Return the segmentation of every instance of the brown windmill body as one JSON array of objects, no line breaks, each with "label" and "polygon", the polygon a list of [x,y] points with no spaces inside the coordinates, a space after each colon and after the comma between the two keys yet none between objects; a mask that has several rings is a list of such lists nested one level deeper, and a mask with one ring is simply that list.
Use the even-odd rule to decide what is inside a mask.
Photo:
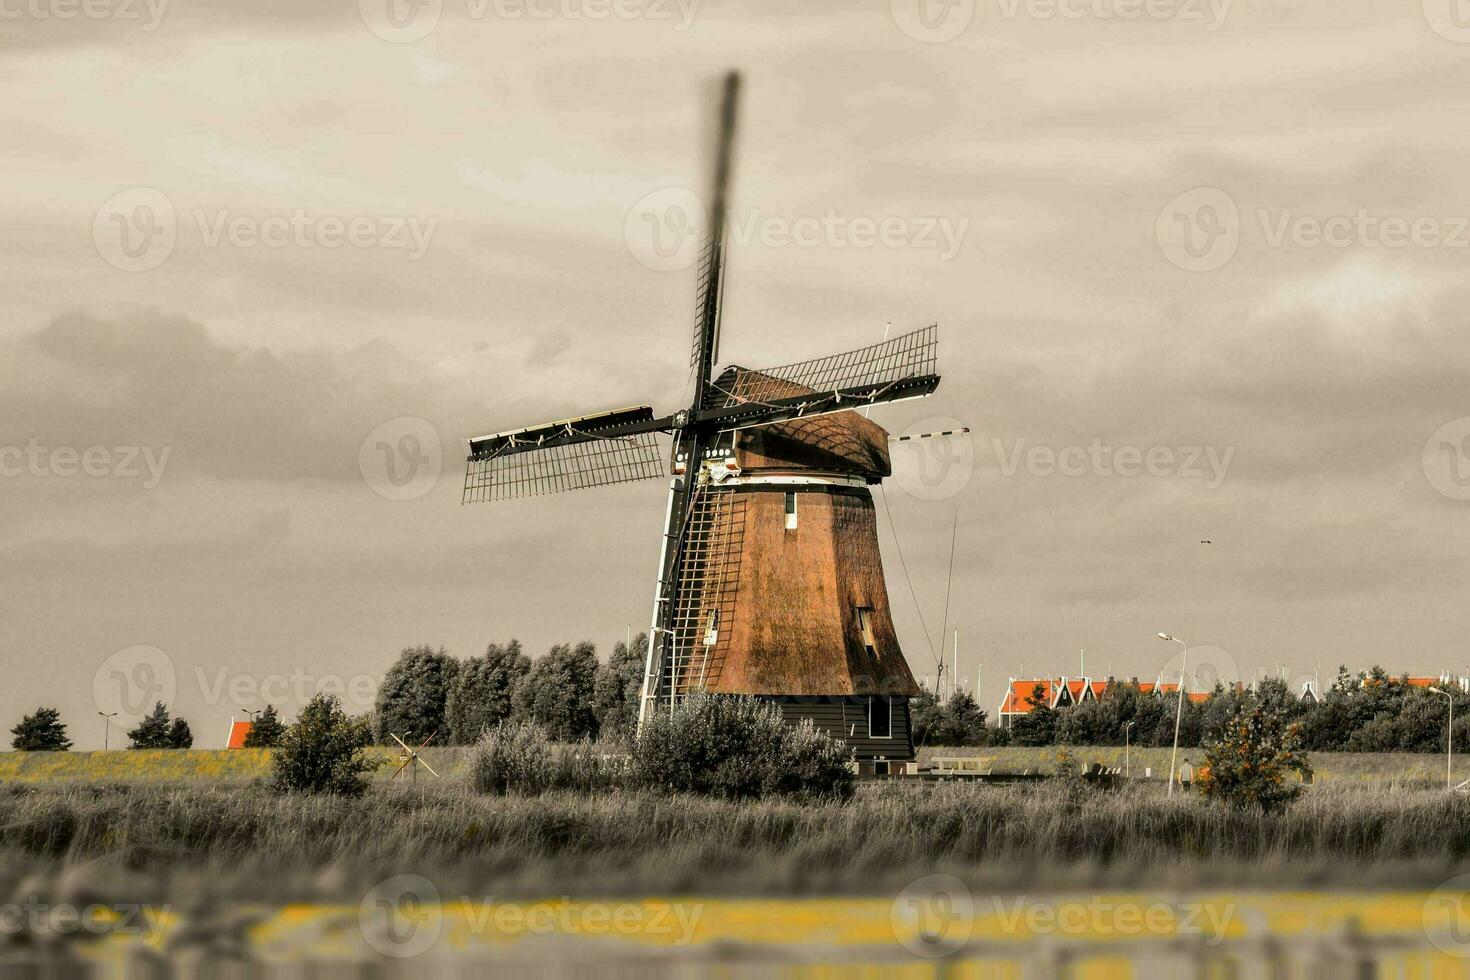
[{"label": "brown windmill body", "polygon": [[[675,696],[700,688],[716,693],[755,695],[776,702],[791,722],[806,718],[851,746],[860,763],[912,759],[908,699],[920,691],[901,650],[891,616],[878,543],[876,517],[870,487],[891,474],[886,430],[852,410],[737,431],[704,467],[704,508],[709,514],[710,559],[701,584],[676,611],[674,648],[692,651],[673,660],[663,680]],[[731,400],[811,393],[811,389],[733,367],[714,384]]]}]

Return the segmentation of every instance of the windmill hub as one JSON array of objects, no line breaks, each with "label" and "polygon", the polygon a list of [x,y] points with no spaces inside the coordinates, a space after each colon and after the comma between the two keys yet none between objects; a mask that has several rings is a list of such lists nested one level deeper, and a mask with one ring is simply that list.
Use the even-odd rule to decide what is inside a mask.
[{"label": "windmill hub", "polygon": [[[738,75],[724,78],[718,145],[696,282],[696,316],[690,363],[696,386],[691,406],[659,417],[650,405],[625,408],[469,439],[464,502],[489,501],[672,476],[640,710],[640,725],[654,710],[671,710],[694,689],[761,696],[777,703],[789,721],[807,718],[850,745],[870,773],[914,756],[908,729],[908,698],[919,692],[896,638],[884,583],[870,486],[891,475],[887,433],[854,408],[926,396],[937,388],[937,326],[930,325],[858,350],[757,371],[733,365],[716,375],[725,267],[727,195],[733,156]],[[669,456],[660,449],[660,436],[673,440]]]}]

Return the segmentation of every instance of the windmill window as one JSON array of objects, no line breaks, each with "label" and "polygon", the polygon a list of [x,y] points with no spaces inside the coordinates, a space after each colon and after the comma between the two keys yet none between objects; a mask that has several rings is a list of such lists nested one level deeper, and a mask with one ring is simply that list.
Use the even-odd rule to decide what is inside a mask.
[{"label": "windmill window", "polygon": [[798,527],[797,504],[797,494],[794,492],[787,492],[784,494],[785,500],[785,528],[788,530],[794,530]]},{"label": "windmill window", "polygon": [[871,738],[892,738],[892,723],[891,700],[886,696],[874,696],[869,699],[869,734]]},{"label": "windmill window", "polygon": [[872,614],[873,610],[869,607],[857,607],[856,611],[861,632],[866,651],[870,655],[874,655],[876,651],[876,646],[872,623]]}]

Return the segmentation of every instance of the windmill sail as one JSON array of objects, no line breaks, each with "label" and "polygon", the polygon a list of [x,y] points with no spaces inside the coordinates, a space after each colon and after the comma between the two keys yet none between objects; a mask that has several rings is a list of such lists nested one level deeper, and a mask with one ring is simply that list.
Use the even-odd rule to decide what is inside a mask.
[{"label": "windmill sail", "polygon": [[646,434],[581,442],[518,453],[468,459],[462,502],[471,503],[563,492],[661,477],[666,473],[665,455],[654,434]]},{"label": "windmill sail", "polygon": [[937,375],[937,325],[930,325],[876,344],[842,353],[776,367],[747,372],[740,390],[716,390],[724,405],[759,404],[789,397],[801,389],[824,393],[877,388],[880,393],[884,387]]},{"label": "windmill sail", "polygon": [[724,77],[713,168],[705,202],[707,210],[705,227],[707,235],[699,256],[696,284],[696,317],[690,367],[695,377],[697,395],[702,396],[711,377],[718,352],[719,328],[723,290],[726,210],[733,157],[739,84],[739,74],[731,72]]},{"label": "windmill sail", "polygon": [[517,498],[656,478],[665,475],[664,454],[655,435],[668,424],[665,420],[654,419],[652,409],[642,405],[470,439],[462,502],[467,503]]}]

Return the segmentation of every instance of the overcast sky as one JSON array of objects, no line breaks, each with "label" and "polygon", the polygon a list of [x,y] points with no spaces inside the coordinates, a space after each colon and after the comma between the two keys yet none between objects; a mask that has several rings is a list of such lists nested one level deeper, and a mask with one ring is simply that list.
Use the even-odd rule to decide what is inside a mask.
[{"label": "overcast sky", "polygon": [[[935,396],[874,411],[893,433],[970,425],[951,465],[900,452],[878,508],[891,600],[914,673],[931,676],[944,613],[952,520],[959,520],[948,624],[961,630],[960,669],[971,685],[980,661],[990,711],[1008,674],[1087,671],[1153,677],[1179,650],[1153,634],[1174,631],[1218,674],[1383,663],[1395,672],[1470,671],[1465,571],[1470,470],[1467,305],[1470,37],[1434,0],[1418,3],[1127,1],[871,2],[824,14],[775,3],[538,0],[387,2],[116,1],[0,0],[0,299],[1,691],[3,728],[42,702],[60,706],[80,747],[94,747],[121,690],[169,693],[205,748],[222,744],[227,719],[271,699],[293,711],[319,685],[376,678],[404,646],[427,642],[466,657],[513,636],[538,655],[554,642],[593,639],[601,649],[647,625],[665,495],[660,481],[519,502],[461,507],[464,437],[620,405],[684,405],[694,275],[645,236],[700,179],[709,80],[728,66],[746,73],[722,359],[761,367],[861,345],[938,321],[943,382]],[[927,636],[893,546],[895,524]]]}]

